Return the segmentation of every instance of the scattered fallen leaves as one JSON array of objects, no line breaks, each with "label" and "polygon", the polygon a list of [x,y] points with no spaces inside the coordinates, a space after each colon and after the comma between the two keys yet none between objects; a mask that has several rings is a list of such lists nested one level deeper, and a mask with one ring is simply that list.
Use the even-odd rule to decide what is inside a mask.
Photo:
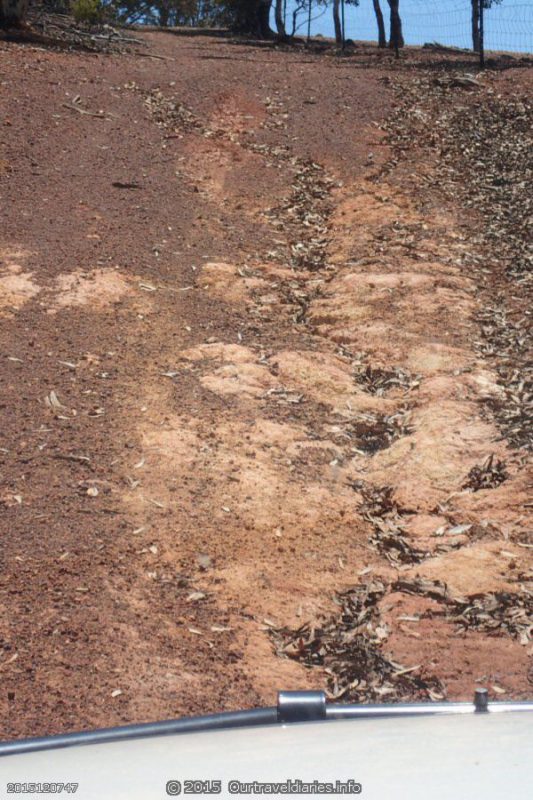
[{"label": "scattered fallen leaves", "polygon": [[327,692],[330,699],[357,702],[374,702],[386,697],[390,700],[417,700],[430,697],[430,691],[440,696],[445,696],[444,689],[436,678],[426,675],[421,664],[405,666],[388,659],[383,650],[389,632],[380,621],[378,604],[387,591],[387,586],[380,581],[372,581],[341,593],[335,599],[340,611],[333,616],[313,624],[308,622],[294,630],[289,628],[274,628],[271,632],[278,655],[296,660],[310,668],[319,668],[326,674]]},{"label": "scattered fallen leaves", "polygon": [[490,454],[481,465],[475,466],[471,469],[463,486],[464,489],[469,489],[475,492],[484,489],[489,489],[497,487],[505,481],[508,477],[505,462],[496,458],[494,454]]}]

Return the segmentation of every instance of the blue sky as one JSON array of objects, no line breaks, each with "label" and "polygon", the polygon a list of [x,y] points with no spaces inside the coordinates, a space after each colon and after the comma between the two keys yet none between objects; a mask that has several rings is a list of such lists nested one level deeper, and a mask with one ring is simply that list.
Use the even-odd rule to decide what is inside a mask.
[{"label": "blue sky", "polygon": [[[400,0],[400,8],[404,25],[404,32],[407,44],[423,44],[427,42],[437,41],[442,44],[463,47],[471,47],[470,20],[470,0]],[[533,0],[503,0],[502,4],[486,11],[486,48],[529,52],[533,52]],[[376,40],[376,25],[372,0],[360,0],[360,7],[346,6],[346,36],[353,39]],[[313,7],[312,34],[320,33],[326,36],[334,36],[330,7],[325,12]],[[301,14],[299,18],[299,33],[304,36],[307,31],[307,15]],[[383,13],[387,17],[388,7],[387,0],[380,0]],[[295,0],[287,0],[288,13],[295,6]]]}]

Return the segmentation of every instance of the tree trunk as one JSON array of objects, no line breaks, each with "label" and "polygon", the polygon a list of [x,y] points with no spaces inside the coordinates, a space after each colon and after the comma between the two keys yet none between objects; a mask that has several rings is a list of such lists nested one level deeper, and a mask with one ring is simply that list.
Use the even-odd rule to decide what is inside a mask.
[{"label": "tree trunk", "polygon": [[159,27],[168,27],[169,23],[169,12],[170,10],[167,3],[161,3],[158,10],[159,12]]},{"label": "tree trunk", "polygon": [[275,8],[275,16],[276,28],[278,33],[281,37],[285,38],[287,37],[285,25],[284,12],[284,0],[275,0],[276,3]]},{"label": "tree trunk", "polygon": [[295,36],[296,32],[297,25],[298,11],[298,6],[297,6],[293,9],[292,14],[292,28],[291,35],[290,33],[291,38]]},{"label": "tree trunk", "polygon": [[479,28],[480,18],[480,0],[471,0],[472,10],[472,44],[474,52],[480,52],[480,32]]},{"label": "tree trunk", "polygon": [[0,0],[0,26],[17,25],[24,21],[28,8],[28,0]]},{"label": "tree trunk", "polygon": [[270,15],[272,0],[259,0],[257,12],[258,33],[261,38],[272,38],[273,32],[270,27]]},{"label": "tree trunk", "polygon": [[385,48],[387,44],[385,28],[384,19],[379,0],[373,0],[373,4],[377,22],[378,30],[378,44],[379,48]]},{"label": "tree trunk", "polygon": [[342,29],[339,10],[340,0],[334,0],[333,5],[333,17],[335,32],[335,38],[338,45],[342,44],[343,40]]},{"label": "tree trunk", "polygon": [[404,46],[401,17],[399,11],[399,4],[400,0],[388,0],[390,8],[390,42],[389,44],[390,48],[395,50],[397,57],[399,49]]},{"label": "tree trunk", "polygon": [[272,4],[272,0],[241,0],[236,11],[234,21],[234,29],[241,33],[247,34],[261,38],[270,38],[275,34],[270,28],[270,12]]}]

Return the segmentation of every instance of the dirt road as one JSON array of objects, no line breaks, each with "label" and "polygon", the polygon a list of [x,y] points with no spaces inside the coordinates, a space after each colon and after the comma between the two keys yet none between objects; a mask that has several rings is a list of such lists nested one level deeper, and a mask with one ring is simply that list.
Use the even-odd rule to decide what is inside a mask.
[{"label": "dirt road", "polygon": [[[439,163],[408,146],[397,152],[382,126],[400,101],[394,89],[395,66],[388,54],[362,53],[346,60],[154,33],[144,35],[155,58],[60,52],[13,44],[1,44],[0,195],[0,337],[1,347],[0,522],[4,563],[1,574],[0,725],[3,738],[272,703],[277,688],[325,687],[341,699],[468,698],[476,685],[487,684],[497,698],[531,696],[528,582],[532,576],[528,524],[527,464],[523,450],[511,448],[485,406],[503,393],[494,365],[478,351],[481,275],[464,267],[480,222],[457,198],[428,190]],[[490,74],[477,94],[518,91],[524,70]],[[350,616],[340,623],[338,595],[353,587]],[[356,651],[349,633],[360,613]],[[472,95],[458,87],[457,103]]]}]

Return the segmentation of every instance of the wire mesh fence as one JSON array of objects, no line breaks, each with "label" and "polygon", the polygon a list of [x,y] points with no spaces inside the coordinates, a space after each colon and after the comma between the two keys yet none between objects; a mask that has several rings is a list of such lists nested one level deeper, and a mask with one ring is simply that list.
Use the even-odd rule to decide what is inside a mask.
[{"label": "wire mesh fence", "polygon": [[[405,43],[409,45],[422,45],[428,43],[436,43],[450,47],[473,49],[473,0],[400,0],[399,6]],[[484,7],[484,50],[489,51],[533,53],[533,0],[492,0],[489,7]],[[331,6],[303,0],[289,0],[286,4],[287,17],[292,20],[293,11],[297,11],[297,34],[307,35],[309,12],[311,16],[311,35],[321,34],[328,37],[334,35]],[[359,5],[345,4],[345,38],[354,40],[377,41],[377,24],[372,0],[360,0]],[[388,32],[389,3],[385,0],[379,0]]]}]

